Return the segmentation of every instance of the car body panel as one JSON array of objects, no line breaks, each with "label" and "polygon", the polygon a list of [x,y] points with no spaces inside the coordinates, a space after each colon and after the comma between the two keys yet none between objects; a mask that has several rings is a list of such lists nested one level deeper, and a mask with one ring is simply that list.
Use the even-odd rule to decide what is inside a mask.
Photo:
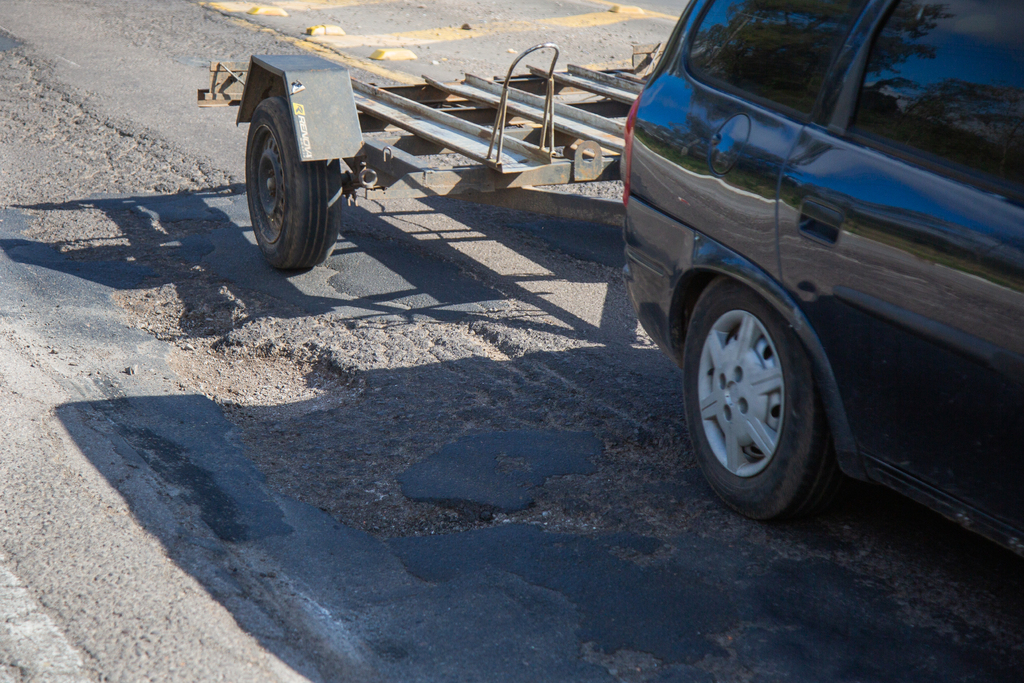
[{"label": "car body panel", "polygon": [[[646,150],[672,167],[668,173],[633,173],[632,192],[682,223],[746,255],[766,271],[777,277],[776,196],[779,173],[803,124],[798,121],[702,82],[686,67],[688,42],[684,42],[664,70],[653,78],[644,91],[635,128],[634,159],[647,158]],[[715,170],[715,158],[731,140],[725,133],[739,121],[745,122],[746,136],[728,151],[732,157],[722,173]],[[681,21],[687,22],[687,30],[701,21],[702,13],[694,10]],[[738,223],[748,227],[743,232],[729,229]],[[659,162],[649,159],[636,162],[654,166]]]},{"label": "car body panel", "polygon": [[[836,451],[843,471],[851,477],[867,481],[868,477],[851,431],[833,370],[818,337],[795,300],[776,280],[742,255],[686,226],[634,196],[630,201],[625,230],[627,263],[625,274],[628,294],[641,324],[662,350],[678,364],[681,360],[683,337],[686,326],[684,299],[688,293],[699,294],[703,284],[717,277],[728,277],[745,284],[774,306],[790,324],[811,355],[815,377],[828,416]],[[671,260],[657,261],[649,255],[657,250],[648,248],[652,242],[673,246]]]},{"label": "car body panel", "polygon": [[[844,473],[885,483],[1024,555],[1023,458],[1016,457],[1024,436],[1024,276],[1024,201],[934,163],[922,163],[863,139],[849,129],[869,45],[895,0],[869,0],[834,60],[813,113],[805,118],[703,82],[686,69],[687,42],[708,3],[696,2],[682,18],[662,64],[642,94],[637,112],[625,230],[628,291],[642,325],[678,364],[687,323],[685,312],[711,277],[731,277],[754,289],[788,319],[810,352]],[[749,139],[736,145],[735,164],[716,164],[713,148],[724,123],[727,144],[738,114],[749,119]]]},{"label": "car body panel", "polygon": [[[1016,525],[1024,525],[1024,497],[1020,493],[1024,464],[1019,452],[1024,441],[1024,337],[1019,333],[1024,316],[1024,253],[1020,249],[1024,208],[1003,198],[814,127],[807,127],[783,175],[779,221],[783,284],[798,297],[834,365],[860,448],[931,484]],[[834,243],[809,233],[805,205],[816,200],[834,208],[842,218]]]}]

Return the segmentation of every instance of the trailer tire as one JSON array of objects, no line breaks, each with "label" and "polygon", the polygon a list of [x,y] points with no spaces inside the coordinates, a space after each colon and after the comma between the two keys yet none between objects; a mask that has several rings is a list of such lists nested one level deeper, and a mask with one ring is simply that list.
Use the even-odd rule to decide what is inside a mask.
[{"label": "trailer tire", "polygon": [[340,228],[340,202],[332,210],[328,206],[331,186],[326,161],[303,162],[300,157],[287,101],[280,97],[271,97],[263,100],[255,109],[249,127],[246,152],[246,191],[251,220],[257,243],[268,262],[278,269],[299,269],[313,267],[326,259],[337,240]]}]

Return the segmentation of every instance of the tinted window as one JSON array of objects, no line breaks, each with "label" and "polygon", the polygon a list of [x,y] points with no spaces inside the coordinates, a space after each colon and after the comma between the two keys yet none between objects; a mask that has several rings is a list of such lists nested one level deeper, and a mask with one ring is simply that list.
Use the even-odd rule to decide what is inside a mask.
[{"label": "tinted window", "polygon": [[806,114],[811,112],[825,73],[847,32],[866,0],[716,0],[703,18],[691,44],[690,65],[699,75],[728,84],[754,95]]},{"label": "tinted window", "polygon": [[901,0],[874,43],[861,92],[856,128],[1017,183],[1024,183],[1024,4],[1019,0],[944,0],[940,2]]}]

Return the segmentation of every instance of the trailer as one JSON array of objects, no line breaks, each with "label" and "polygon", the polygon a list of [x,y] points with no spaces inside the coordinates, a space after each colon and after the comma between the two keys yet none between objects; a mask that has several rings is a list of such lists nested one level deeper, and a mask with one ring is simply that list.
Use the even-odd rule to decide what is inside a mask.
[{"label": "trailer", "polygon": [[[624,119],[643,87],[644,77],[658,46],[635,47],[634,71],[598,71],[570,65],[566,71],[555,71],[560,49],[553,43],[542,43],[517,55],[503,78],[487,79],[468,74],[458,83],[442,83],[426,77],[423,85],[380,87],[353,79],[343,66],[313,55],[252,56],[248,63],[214,62],[210,68],[210,87],[198,91],[199,106],[238,106],[237,124],[249,123],[245,160],[247,198],[253,230],[265,258],[280,269],[308,268],[324,261],[339,236],[342,205],[352,203],[358,193],[374,199],[448,197],[573,219],[621,226],[624,214],[621,202],[565,191],[572,184],[619,179],[619,158],[623,151]],[[528,74],[514,74],[522,59],[535,52],[551,56],[547,68],[528,67]]]}]

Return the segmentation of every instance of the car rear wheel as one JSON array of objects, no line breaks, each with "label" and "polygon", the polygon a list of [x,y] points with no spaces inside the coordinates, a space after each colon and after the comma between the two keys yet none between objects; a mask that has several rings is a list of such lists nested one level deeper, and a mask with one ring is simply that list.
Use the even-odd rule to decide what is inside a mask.
[{"label": "car rear wheel", "polygon": [[729,506],[752,519],[774,519],[813,514],[833,502],[843,481],[830,440],[825,413],[815,386],[811,362],[799,338],[781,315],[752,291],[732,280],[720,279],[709,286],[695,305],[685,340],[683,357],[685,410],[697,459],[710,485]]},{"label": "car rear wheel", "polygon": [[337,240],[340,227],[340,203],[329,209],[330,187],[326,161],[303,162],[300,158],[287,103],[282,97],[272,97],[262,101],[254,111],[248,132],[246,155],[246,189],[251,220],[257,242],[267,261],[276,268],[285,269],[309,268],[324,261]]}]

